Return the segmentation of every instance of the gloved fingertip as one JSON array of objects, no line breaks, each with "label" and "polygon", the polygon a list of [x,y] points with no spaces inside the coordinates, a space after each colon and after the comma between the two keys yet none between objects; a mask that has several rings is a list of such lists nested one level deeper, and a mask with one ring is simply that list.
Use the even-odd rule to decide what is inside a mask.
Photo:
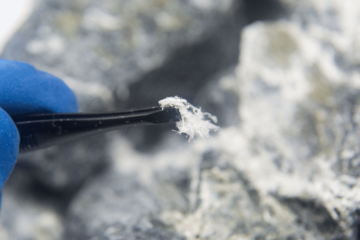
[{"label": "gloved fingertip", "polygon": [[42,80],[43,88],[44,88],[46,82],[48,85],[48,91],[43,91],[42,101],[47,100],[49,109],[51,109],[51,112],[59,112],[57,113],[66,112],[78,112],[79,110],[78,102],[76,96],[72,90],[66,85],[64,81],[48,73],[39,70],[37,76],[38,80]]},{"label": "gloved fingertip", "polygon": [[15,165],[18,154],[20,137],[17,129],[14,123],[11,118],[4,110],[0,108],[0,190],[1,190],[6,181],[13,169]]},{"label": "gloved fingertip", "polygon": [[11,61],[0,59],[0,77],[1,81],[0,88],[0,105],[8,114],[13,115],[31,113],[43,113],[52,112],[56,113],[65,112],[78,112],[79,110],[77,99],[75,95],[67,85],[60,79],[48,73],[36,69],[27,63],[15,61]]}]

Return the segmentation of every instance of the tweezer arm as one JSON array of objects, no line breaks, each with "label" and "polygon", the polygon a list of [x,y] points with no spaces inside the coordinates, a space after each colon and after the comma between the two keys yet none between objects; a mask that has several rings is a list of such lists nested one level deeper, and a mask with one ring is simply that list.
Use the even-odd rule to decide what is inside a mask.
[{"label": "tweezer arm", "polygon": [[124,112],[99,114],[79,113],[35,114],[14,116],[13,119],[17,127],[20,134],[20,144],[19,149],[20,153],[31,151],[46,147],[63,143],[81,137],[112,130],[119,128],[123,126],[149,124],[160,124],[176,122],[181,119],[179,111],[175,108],[169,108],[161,109],[159,106],[154,108]]}]

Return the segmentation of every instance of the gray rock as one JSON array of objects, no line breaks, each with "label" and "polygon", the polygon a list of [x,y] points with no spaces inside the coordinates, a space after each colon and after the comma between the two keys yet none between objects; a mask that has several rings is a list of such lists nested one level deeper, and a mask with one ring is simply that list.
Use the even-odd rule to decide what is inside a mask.
[{"label": "gray rock", "polygon": [[[110,103],[120,106],[130,106],[121,97],[129,90],[128,101],[139,106],[154,102],[163,94],[180,95],[218,115],[223,128],[220,133],[209,139],[188,143],[182,137],[170,132],[159,137],[159,128],[148,130],[133,129],[123,134],[114,133],[106,136],[112,139],[103,145],[111,165],[95,178],[88,180],[72,200],[64,220],[64,239],[71,239],[305,239],[357,239],[359,235],[359,127],[359,98],[360,78],[358,45],[360,4],[354,1],[281,0],[283,7],[292,10],[288,20],[278,20],[271,22],[255,22],[244,29],[241,42],[239,63],[235,70],[231,68],[237,47],[233,47],[233,41],[239,42],[238,38],[231,38],[228,45],[224,44],[239,25],[235,24],[226,29],[223,24],[233,18],[222,20],[221,11],[213,10],[202,15],[192,8],[186,13],[206,26],[198,36],[193,25],[169,35],[169,42],[163,43],[163,27],[146,25],[143,29],[152,29],[154,36],[161,35],[159,42],[149,42],[155,49],[166,48],[150,54],[146,44],[139,49],[135,48],[113,50],[113,45],[106,45],[106,60],[112,53],[130,56],[128,65],[96,61],[101,58],[95,51],[89,53],[89,58],[73,57],[76,46],[84,57],[88,47],[115,36],[108,27],[117,20],[103,16],[101,21],[88,25],[65,24],[68,34],[82,26],[76,37],[69,41],[72,51],[64,62],[53,52],[46,55],[48,63],[34,53],[38,49],[35,43],[28,45],[30,52],[20,56],[30,57],[33,53],[37,65],[51,71],[58,67],[65,73],[65,80],[77,90],[83,109],[97,110]],[[46,172],[45,176],[56,176],[50,186],[66,186],[79,180],[63,181],[53,173],[57,171],[44,163],[23,165]],[[51,19],[67,7],[69,2],[52,3],[51,8],[55,12],[47,17]],[[69,69],[74,59],[83,65],[93,66],[89,72],[82,69]],[[138,53],[142,52],[151,56],[150,65],[141,65]],[[14,232],[12,225],[21,214],[17,212],[13,217],[7,214],[9,232]],[[215,3],[215,1],[171,2],[177,6],[193,6],[186,4]],[[149,151],[138,151],[141,145],[147,145],[152,142],[161,141]],[[67,161],[64,166],[53,164],[67,174],[71,161]],[[90,165],[78,179],[94,174]],[[106,64],[119,64],[119,69],[106,71]],[[86,159],[87,154],[103,158],[100,151],[98,156],[92,152],[84,153],[82,159]],[[98,76],[109,77],[104,83],[96,82]],[[71,173],[83,173],[78,163]],[[122,69],[131,75],[114,76]],[[91,10],[86,20],[91,22],[91,14],[102,15]],[[53,156],[65,157],[55,150]],[[217,24],[213,25],[210,16],[215,17]],[[14,199],[24,199],[17,192]],[[195,82],[198,70],[201,80]],[[41,176],[36,170],[26,171]],[[102,34],[107,31],[111,32],[105,38]],[[51,206],[54,213],[59,206]],[[82,9],[74,4],[71,9]],[[141,98],[131,93],[142,93]],[[96,30],[102,33],[96,38]],[[210,59],[211,53],[218,57]],[[86,104],[92,98],[91,106]],[[75,147],[79,151],[86,148]],[[22,41],[20,37],[13,40]]]},{"label": "gray rock", "polygon": [[[150,154],[138,153],[120,139],[110,147],[114,169],[85,187],[71,205],[67,219],[71,226],[76,222],[83,226],[83,236],[107,239],[104,226],[110,227],[121,236],[126,233],[144,219],[157,219],[174,232],[188,239],[355,239],[359,237],[359,164],[358,157],[359,135],[358,124],[360,73],[358,66],[360,58],[356,46],[360,46],[358,35],[360,4],[354,1],[345,2],[339,1],[285,1],[292,13],[288,20],[280,20],[272,22],[255,22],[244,29],[242,33],[240,62],[236,69],[208,85],[208,93],[197,98],[222,103],[225,109],[228,105],[225,96],[214,94],[217,88],[219,93],[237,92],[241,104],[229,104],[231,109],[238,105],[240,122],[229,123],[219,134],[210,139],[189,144],[170,136],[163,141],[163,145]],[[131,191],[125,196],[118,196],[112,192],[122,183],[115,181],[111,184],[105,179],[120,178],[135,179],[140,187],[133,187],[150,199],[138,207],[143,214],[136,211],[127,228],[120,225],[113,227],[127,212],[123,209],[141,201]],[[99,219],[103,226],[91,224],[88,217],[99,213],[104,214]],[[158,194],[158,188],[164,183],[171,187],[162,194]],[[165,201],[150,209],[147,204],[161,201],[163,195],[167,196]],[[221,79],[226,79],[230,90],[222,89]],[[77,231],[67,225],[66,232],[71,236]],[[174,204],[183,198],[185,204]]]},{"label": "gray rock", "polygon": [[217,124],[221,127],[238,126],[241,121],[238,112],[240,102],[240,98],[238,90],[239,87],[237,79],[234,71],[235,67],[231,67],[217,75],[202,88],[196,96],[194,103],[206,112],[209,112],[214,115],[217,116],[218,122]]},{"label": "gray rock", "polygon": [[34,152],[21,154],[18,158],[17,166],[15,167],[21,168],[29,172],[33,178],[37,180],[41,185],[57,191],[75,191],[88,179],[95,175],[103,169],[109,164],[109,157],[106,152],[106,147],[111,135],[101,134],[80,139],[77,141],[55,146]]},{"label": "gray rock", "polygon": [[[150,216],[161,209],[161,203],[153,192],[140,184],[131,176],[119,176],[115,173],[107,172],[105,177],[98,181],[91,187],[82,192],[76,203],[72,207],[71,214],[67,223],[67,230],[66,239],[89,239],[93,238],[102,239],[183,239],[182,237],[157,218]],[[111,186],[114,188],[108,188],[104,186]]]},{"label": "gray rock", "polygon": [[63,232],[64,228],[62,212],[64,207],[59,204],[59,200],[67,197],[62,195],[51,194],[43,188],[42,189],[37,186],[28,171],[17,167],[7,182],[2,192],[2,200],[0,226],[0,236],[2,240],[10,240],[14,239],[21,240],[59,240],[63,239]]},{"label": "gray rock", "polygon": [[[356,21],[345,22],[349,14],[345,6],[333,0],[318,6],[316,1],[308,1],[306,7],[297,9],[292,22],[256,23],[243,31],[241,64],[238,69],[238,76],[241,83],[242,105],[240,111],[243,123],[243,133],[249,141],[249,148],[254,148],[263,158],[257,158],[254,153],[247,157],[251,161],[263,166],[268,165],[266,182],[256,172],[255,168],[246,171],[254,176],[253,183],[259,183],[264,192],[276,192],[278,195],[297,199],[298,203],[302,201],[316,200],[317,205],[328,211],[333,221],[337,222],[345,236],[356,238],[358,200],[353,191],[357,191],[357,141],[358,137],[357,122],[357,114],[359,94],[358,86],[359,72],[356,67],[358,63],[357,54],[352,46],[360,44],[356,37],[348,37],[357,35]],[[314,18],[303,15],[306,9],[312,9],[311,14]],[[359,10],[358,3],[352,3],[346,6]],[[355,17],[360,13],[355,10],[349,15]],[[278,170],[269,170],[275,166]],[[336,25],[329,23],[336,20]],[[282,181],[274,180],[285,177]]]},{"label": "gray rock", "polygon": [[[305,200],[272,194],[263,195],[252,183],[244,172],[238,170],[236,158],[222,144],[227,145],[232,144],[223,139],[210,142],[198,142],[191,146],[173,136],[168,138],[167,143],[161,151],[151,154],[136,153],[131,147],[123,143],[127,141],[119,138],[113,146],[112,154],[116,156],[120,151],[121,153],[111,169],[83,189],[72,203],[66,218],[66,239],[80,239],[84,238],[107,239],[134,239],[139,236],[157,236],[172,239],[182,236],[187,239],[332,239],[346,239],[339,225],[322,205],[313,200]],[[231,133],[225,132],[225,137],[230,137]]]},{"label": "gray rock", "polygon": [[[113,143],[112,154],[116,160],[111,168],[95,179],[79,192],[78,196],[71,206],[66,221],[65,239],[184,239],[181,233],[177,233],[171,226],[161,220],[157,214],[166,209],[176,209],[180,211],[187,211],[187,202],[184,195],[189,177],[186,163],[179,163],[177,167],[166,159],[160,159],[157,155],[137,153],[127,142],[127,140],[119,136],[117,140]],[[173,160],[180,160],[179,156],[174,156]]]}]

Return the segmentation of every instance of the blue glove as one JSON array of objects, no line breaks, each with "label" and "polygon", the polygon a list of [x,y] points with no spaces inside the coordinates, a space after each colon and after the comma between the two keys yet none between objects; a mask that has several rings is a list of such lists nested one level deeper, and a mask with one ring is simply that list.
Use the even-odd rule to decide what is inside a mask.
[{"label": "blue glove", "polygon": [[[0,59],[0,190],[1,190],[12,170],[16,162],[19,146],[19,134],[15,125],[10,116],[20,114],[32,113],[67,112],[78,112],[78,106],[76,98],[72,91],[67,87],[65,83],[56,77],[47,73],[37,70],[32,66],[23,62],[11,61]],[[1,194],[0,196],[0,204],[1,202]]]}]

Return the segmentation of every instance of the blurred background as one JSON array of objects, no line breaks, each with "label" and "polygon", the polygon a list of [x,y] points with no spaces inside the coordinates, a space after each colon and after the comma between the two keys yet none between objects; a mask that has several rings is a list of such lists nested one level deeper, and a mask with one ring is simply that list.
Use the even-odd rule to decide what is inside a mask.
[{"label": "blurred background", "polygon": [[126,128],[34,152],[20,155],[16,166],[4,189],[0,231],[0,239],[38,240],[85,239],[99,240],[146,239],[287,239],[359,239],[360,137],[360,2],[356,0],[187,0],[17,0],[10,1],[0,0],[0,58],[23,61],[63,79],[77,95],[82,112],[108,112],[156,106],[158,101],[169,96],[179,96],[217,116],[221,130],[210,138],[188,143],[186,136],[173,133],[174,125]]}]

